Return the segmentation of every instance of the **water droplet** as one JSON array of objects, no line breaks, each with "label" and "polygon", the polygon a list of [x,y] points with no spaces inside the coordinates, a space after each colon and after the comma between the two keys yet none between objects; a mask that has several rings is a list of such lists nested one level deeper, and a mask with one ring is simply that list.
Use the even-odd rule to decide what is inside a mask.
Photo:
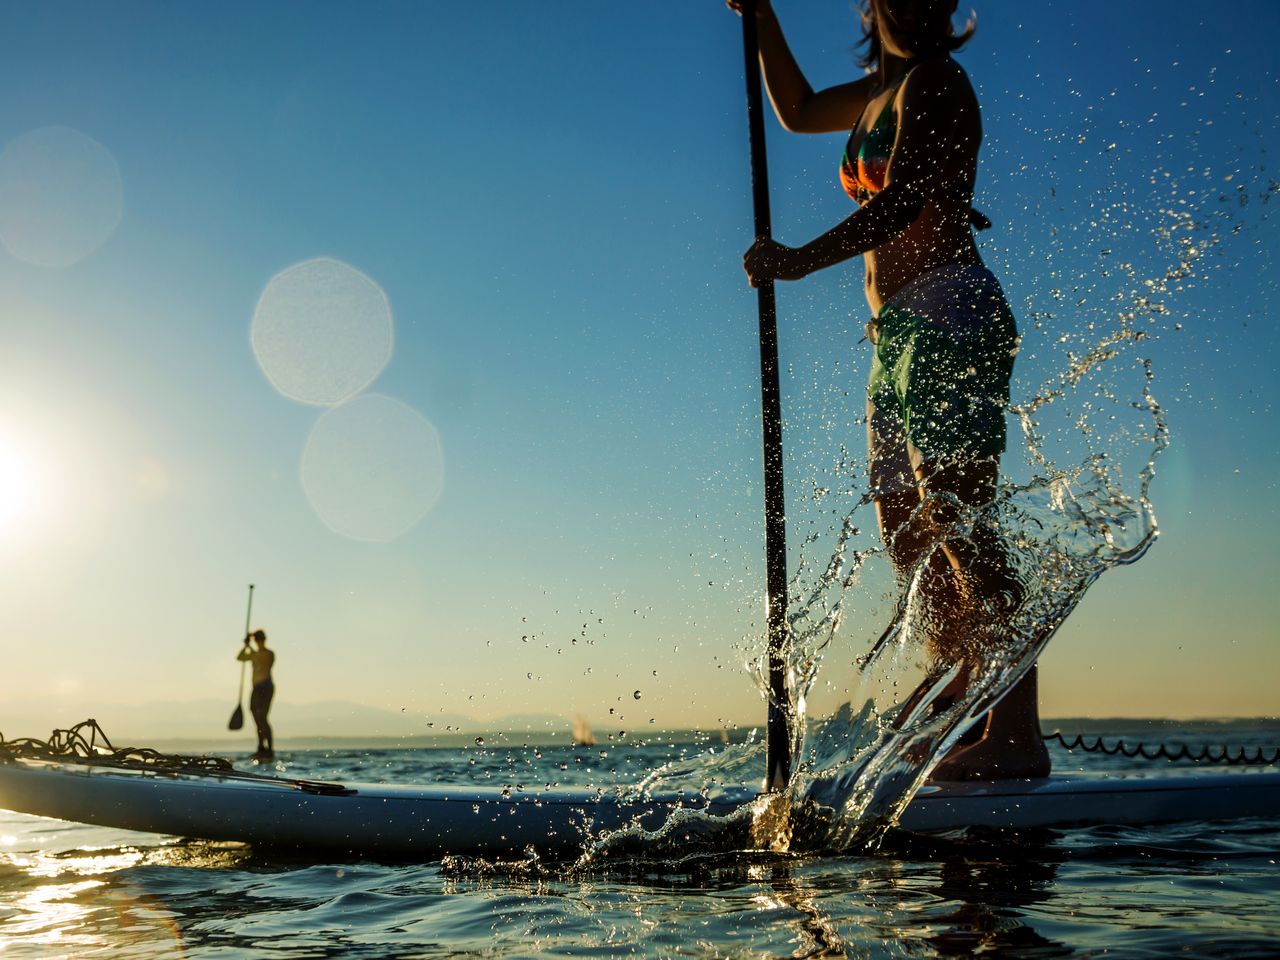
[{"label": "water droplet", "polygon": [[635,690],[632,697],[636,700],[640,700],[642,695],[640,690]]}]

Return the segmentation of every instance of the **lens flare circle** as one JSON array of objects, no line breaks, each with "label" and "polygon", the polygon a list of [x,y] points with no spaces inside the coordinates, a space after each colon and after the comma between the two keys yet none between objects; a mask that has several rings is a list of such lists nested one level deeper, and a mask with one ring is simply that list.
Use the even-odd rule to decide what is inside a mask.
[{"label": "lens flare circle", "polygon": [[303,489],[318,517],[334,532],[352,539],[375,542],[390,542],[410,530],[434,507],[444,490],[445,462],[440,436],[433,424],[406,403],[381,395],[364,395],[320,415],[303,450],[300,473]]},{"label": "lens flare circle", "polygon": [[65,268],[88,256],[106,243],[121,222],[124,204],[123,185],[117,161],[109,149],[85,134],[71,128],[52,126],[33,130],[11,140],[0,154],[0,243],[18,260],[39,266]]},{"label": "lens flare circle", "polygon": [[392,357],[394,336],[392,310],[383,289],[365,274],[338,259],[316,258],[293,265],[270,279],[255,308],[251,329],[251,344],[260,368],[275,388],[286,397],[309,405],[334,406],[344,403],[364,390],[379,376]]}]

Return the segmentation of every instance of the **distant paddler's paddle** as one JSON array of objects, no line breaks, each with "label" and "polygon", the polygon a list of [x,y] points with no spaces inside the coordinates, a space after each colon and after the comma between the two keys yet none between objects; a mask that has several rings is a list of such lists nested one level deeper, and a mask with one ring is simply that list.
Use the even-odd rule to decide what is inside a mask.
[{"label": "distant paddler's paddle", "polygon": [[[769,695],[765,790],[776,791],[786,787],[791,774],[792,744],[788,721],[791,711],[787,664],[789,637],[787,621],[787,575],[781,415],[774,283],[768,280],[758,286],[759,340],[760,344],[764,482]],[[771,236],[766,154],[755,8],[757,0],[743,0],[742,16],[755,234],[758,238]]]},{"label": "distant paddler's paddle", "polygon": [[[247,661],[242,661],[242,665],[237,706],[233,712],[228,724],[228,730],[240,730],[244,726],[243,701],[243,688]],[[249,588],[245,630],[246,639],[249,633],[254,585],[250,583]]]}]

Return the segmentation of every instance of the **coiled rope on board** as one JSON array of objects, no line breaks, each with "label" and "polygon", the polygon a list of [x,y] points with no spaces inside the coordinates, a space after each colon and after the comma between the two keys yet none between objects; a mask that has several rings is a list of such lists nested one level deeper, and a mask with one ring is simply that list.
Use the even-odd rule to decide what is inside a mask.
[{"label": "coiled rope on board", "polygon": [[1141,743],[1129,746],[1121,739],[1109,745],[1099,736],[1090,743],[1079,733],[1069,740],[1060,730],[1041,734],[1046,741],[1055,740],[1068,750],[1080,749],[1087,752],[1111,755],[1122,755],[1128,758],[1142,757],[1147,760],[1165,759],[1171,761],[1188,760],[1193,762],[1232,765],[1274,765],[1280,762],[1280,748],[1272,749],[1268,754],[1262,747],[1254,748],[1252,752],[1243,747],[1233,749],[1225,745],[1220,747],[1204,746],[1194,751],[1181,743],[1172,749],[1164,743],[1153,748]]},{"label": "coiled rope on board", "polygon": [[150,748],[127,747],[119,748],[113,746],[96,720],[88,719],[67,729],[55,729],[46,741],[35,738],[22,738],[7,740],[0,733],[0,761],[19,759],[57,761],[74,761],[89,765],[148,770],[170,773],[220,773],[233,771],[232,761],[216,756],[192,756],[163,753]]},{"label": "coiled rope on board", "polygon": [[162,774],[199,775],[281,786],[310,794],[343,796],[354,794],[355,790],[339,783],[259,774],[236,770],[230,760],[218,756],[168,754],[149,748],[126,747],[118,748],[111,743],[96,720],[88,719],[67,729],[55,729],[46,741],[35,738],[6,739],[0,733],[0,764],[26,760],[73,763]]}]

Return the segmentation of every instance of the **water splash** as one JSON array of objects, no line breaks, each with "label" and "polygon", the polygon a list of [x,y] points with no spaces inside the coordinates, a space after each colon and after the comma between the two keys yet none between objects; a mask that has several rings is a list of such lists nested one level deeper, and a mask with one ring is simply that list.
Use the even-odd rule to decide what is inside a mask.
[{"label": "water splash", "polygon": [[[861,494],[834,532],[828,564],[815,575],[802,564],[794,581],[792,674],[796,682],[797,738],[804,736],[798,771],[786,798],[790,813],[785,836],[773,838],[794,847],[849,849],[875,844],[908,803],[931,769],[968,727],[1021,678],[1091,586],[1107,570],[1139,560],[1159,534],[1150,492],[1159,456],[1170,445],[1166,413],[1155,397],[1153,359],[1140,354],[1167,328],[1178,330],[1171,301],[1205,277],[1229,240],[1242,232],[1241,210],[1249,198],[1237,191],[1217,196],[1217,203],[1188,208],[1184,201],[1161,208],[1150,235],[1164,265],[1143,278],[1133,263],[1122,261],[1100,273],[1124,284],[1112,297],[1101,297],[1096,287],[1067,314],[1073,328],[1057,334],[1051,313],[1033,316],[1033,329],[1066,352],[1058,369],[1010,409],[1022,431],[1022,476],[1005,480],[992,504],[962,512],[950,536],[970,537],[984,528],[997,534],[1027,595],[1010,617],[988,610],[977,640],[983,653],[973,668],[935,660],[926,646],[931,627],[949,612],[931,610],[921,584],[928,571],[928,551],[903,578],[889,630],[857,661],[852,696],[828,717],[807,718],[803,710],[823,659],[836,644],[849,608],[867,605],[869,572],[885,565],[883,547],[857,540],[870,497]],[[840,465],[860,481],[865,473],[857,461]],[[1276,190],[1273,182],[1259,195],[1262,207]],[[823,541],[816,533],[806,540],[807,552]]]},{"label": "water splash", "polygon": [[[791,844],[846,849],[875,842],[903,811],[938,759],[1025,674],[1048,642],[1103,571],[1140,559],[1159,532],[1149,493],[1158,454],[1168,445],[1164,413],[1150,392],[1150,367],[1147,363],[1142,405],[1151,421],[1154,444],[1134,495],[1126,492],[1106,456],[1094,455],[1069,470],[1050,466],[1038,451],[1032,417],[1047,394],[1017,409],[1031,455],[1045,467],[1044,473],[1025,485],[1006,483],[990,506],[963,515],[960,523],[972,531],[985,523],[997,530],[1026,595],[1012,616],[991,616],[979,634],[982,656],[961,662],[931,660],[925,648],[934,616],[922,584],[928,569],[928,552],[913,569],[896,618],[874,649],[860,660],[856,695],[831,717],[812,723],[791,793],[796,815]],[[917,685],[918,697],[901,699],[901,676],[919,670],[923,662],[925,676]],[[944,694],[961,684],[964,693],[948,704]],[[1099,351],[1088,362],[1101,362],[1107,351]]]},{"label": "water splash", "polygon": [[[905,808],[934,765],[976,719],[982,716],[1023,676],[1090,587],[1106,570],[1140,559],[1159,533],[1150,493],[1157,458],[1169,443],[1165,414],[1152,392],[1153,370],[1149,358],[1137,358],[1142,372],[1140,398],[1131,402],[1146,427],[1122,427],[1149,444],[1135,483],[1126,486],[1122,459],[1110,449],[1121,429],[1103,439],[1089,417],[1093,395],[1115,401],[1112,368],[1147,336],[1140,323],[1163,314],[1161,303],[1144,294],[1112,313],[1110,326],[1088,325],[1095,341],[1069,355],[1067,365],[1011,410],[1021,428],[1024,458],[1032,476],[1021,482],[1006,480],[991,503],[962,510],[947,539],[969,539],[981,530],[997,536],[1026,595],[1010,615],[986,608],[972,640],[981,655],[943,661],[929,651],[928,638],[953,611],[933,609],[924,584],[940,541],[927,548],[905,576],[890,627],[858,661],[853,696],[830,717],[797,721],[806,736],[792,788],[789,844],[847,849],[874,843]],[[796,669],[801,704],[817,675],[817,664],[838,635],[849,597],[859,586],[869,562],[884,553],[878,545],[850,551],[858,514],[871,500],[864,494],[843,521],[831,562],[809,587],[795,619]],[[1083,437],[1084,457],[1075,463],[1050,454],[1044,420],[1056,405],[1067,422],[1059,430]],[[1187,276],[1199,251],[1194,245],[1175,244],[1175,265],[1144,287],[1150,291],[1165,289],[1171,279]]]},{"label": "water splash", "polygon": [[[814,513],[838,516],[836,522],[807,533],[799,551],[789,597],[791,716],[798,770],[786,795],[760,798],[729,819],[706,818],[698,831],[690,831],[690,811],[659,831],[625,830],[595,841],[587,856],[647,847],[650,852],[694,839],[710,848],[742,847],[744,824],[751,824],[749,847],[780,849],[864,849],[877,843],[942,756],[1030,667],[1094,582],[1108,570],[1140,559],[1160,532],[1150,494],[1158,459],[1170,443],[1167,415],[1155,395],[1155,365],[1149,348],[1164,335],[1182,329],[1173,300],[1203,278],[1230,238],[1242,232],[1239,191],[1217,197],[1217,206],[1198,209],[1179,203],[1159,209],[1148,235],[1153,244],[1133,258],[1161,262],[1143,275],[1136,263],[1116,258],[1099,273],[1124,286],[1108,297],[1095,288],[1064,311],[1023,310],[1023,353],[1032,353],[1030,369],[1048,372],[1034,388],[1021,390],[1009,410],[1020,431],[1022,462],[1007,454],[1006,475],[992,503],[961,511],[948,537],[970,538],[981,531],[997,534],[1027,595],[1009,616],[988,609],[976,640],[984,654],[973,667],[938,662],[928,651],[927,636],[946,611],[931,610],[922,586],[934,544],[900,580],[894,578],[877,534],[864,459],[843,450],[827,476],[812,479]],[[764,744],[754,742],[670,764],[643,781],[640,791],[691,790],[759,780]],[[840,664],[823,665],[837,651],[858,643],[851,625],[886,621],[891,625],[853,662],[850,696],[829,714],[810,715],[809,696]],[[768,694],[764,656],[748,665],[762,693]],[[1258,196],[1260,209],[1277,190],[1274,182]],[[1050,299],[1068,303],[1068,295],[1051,289]],[[1112,257],[1112,249],[1102,246],[1097,256]]]}]

